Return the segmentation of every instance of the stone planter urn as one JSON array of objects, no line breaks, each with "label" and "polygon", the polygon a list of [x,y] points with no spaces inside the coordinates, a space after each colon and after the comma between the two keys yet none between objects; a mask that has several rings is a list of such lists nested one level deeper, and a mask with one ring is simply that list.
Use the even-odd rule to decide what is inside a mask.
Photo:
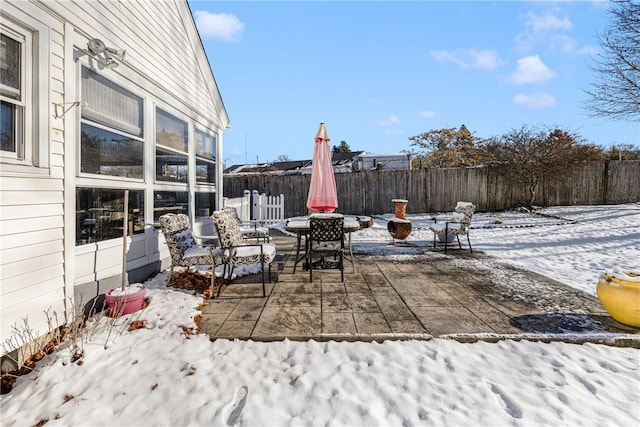
[{"label": "stone planter urn", "polygon": [[408,203],[408,200],[402,199],[392,199],[394,206],[394,217],[388,221],[387,228],[391,236],[395,240],[405,240],[411,232],[412,228],[412,225],[410,221],[406,219],[406,207]]}]

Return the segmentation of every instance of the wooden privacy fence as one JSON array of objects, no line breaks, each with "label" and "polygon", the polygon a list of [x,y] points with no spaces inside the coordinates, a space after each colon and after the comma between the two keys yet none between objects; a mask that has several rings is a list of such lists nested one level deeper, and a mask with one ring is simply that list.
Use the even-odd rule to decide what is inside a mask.
[{"label": "wooden privacy fence", "polygon": [[[524,190],[501,175],[499,169],[494,167],[477,167],[473,168],[438,168],[403,171],[371,171],[336,174],[339,212],[354,215],[373,215],[393,212],[392,198],[408,199],[407,213],[439,212],[451,211],[458,201],[469,201],[474,203],[479,211],[497,211],[512,208],[526,204],[527,200]],[[575,175],[557,181],[547,180],[538,187],[535,204],[543,206],[570,205],[618,204],[640,201],[640,161],[587,162]],[[307,214],[306,200],[310,183],[310,175],[290,175],[250,174],[241,176],[224,175],[223,186],[224,195],[232,197],[243,194],[245,189],[252,188],[261,193],[272,195],[287,194],[287,203],[284,209],[284,218]]]}]

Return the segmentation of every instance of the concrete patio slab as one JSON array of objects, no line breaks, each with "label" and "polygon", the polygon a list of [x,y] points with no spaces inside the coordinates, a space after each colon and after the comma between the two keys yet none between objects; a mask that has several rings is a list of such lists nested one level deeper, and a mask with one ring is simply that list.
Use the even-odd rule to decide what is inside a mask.
[{"label": "concrete patio slab", "polygon": [[429,339],[433,337],[446,337],[469,341],[481,339],[495,340],[501,337],[548,340],[620,342],[640,348],[640,330],[620,324],[610,317],[597,299],[546,277],[507,265],[501,265],[497,274],[491,264],[497,261],[483,253],[453,250],[446,255],[430,248],[410,248],[412,256],[404,260],[358,253],[354,253],[355,274],[349,262],[345,264],[345,280],[341,283],[339,271],[314,271],[313,282],[309,283],[309,273],[299,265],[293,274],[296,238],[271,230],[278,254],[272,268],[274,283],[267,284],[267,296],[263,298],[260,275],[242,277],[223,287],[219,298],[208,300],[203,306],[200,330],[214,339],[247,339],[265,341],[288,339],[299,340],[340,340]]}]

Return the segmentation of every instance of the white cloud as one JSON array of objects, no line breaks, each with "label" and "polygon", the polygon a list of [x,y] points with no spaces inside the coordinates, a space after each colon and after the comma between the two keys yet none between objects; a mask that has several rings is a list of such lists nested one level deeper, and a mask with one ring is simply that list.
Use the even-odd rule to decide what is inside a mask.
[{"label": "white cloud", "polygon": [[555,72],[545,65],[538,55],[531,55],[519,59],[517,62],[516,69],[512,74],[509,81],[514,84],[529,84],[546,82],[555,76]]},{"label": "white cloud", "polygon": [[549,12],[545,14],[541,15],[531,12],[526,14],[525,25],[525,30],[517,34],[515,38],[516,46],[523,51],[527,51],[542,43],[546,42],[550,34],[555,34],[559,32],[567,31],[573,28],[573,24],[569,18],[557,16]]},{"label": "white cloud", "polygon": [[377,124],[382,127],[388,127],[395,126],[400,124],[400,121],[398,117],[394,115],[390,115],[388,119],[378,121]]},{"label": "white cloud", "polygon": [[495,50],[479,49],[458,49],[453,51],[441,50],[431,52],[431,55],[440,63],[452,62],[460,67],[464,69],[472,69],[491,70],[499,67],[502,63],[502,61]]},{"label": "white cloud", "polygon": [[519,94],[514,97],[513,102],[514,104],[526,107],[532,109],[539,109],[552,107],[556,105],[555,97],[545,93],[539,92],[532,95]]},{"label": "white cloud", "polygon": [[423,118],[429,119],[434,118],[436,117],[436,113],[432,111],[421,111],[419,114],[420,117]]},{"label": "white cloud", "polygon": [[557,34],[550,36],[549,41],[550,47],[555,50],[559,51],[563,53],[568,54],[590,55],[595,54],[599,50],[598,47],[594,46],[587,45],[582,47],[578,47],[577,42],[574,38],[563,34]]},{"label": "white cloud", "polygon": [[226,41],[235,41],[239,40],[244,30],[245,25],[234,15],[221,13],[221,14],[211,13],[207,11],[199,10],[194,12],[194,16],[197,28],[200,34],[203,38],[209,38]]}]

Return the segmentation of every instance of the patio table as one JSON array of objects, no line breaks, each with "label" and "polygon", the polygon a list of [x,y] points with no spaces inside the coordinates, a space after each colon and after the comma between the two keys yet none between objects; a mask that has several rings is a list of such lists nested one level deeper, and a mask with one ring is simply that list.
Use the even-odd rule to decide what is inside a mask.
[{"label": "patio table", "polygon": [[[287,219],[285,226],[285,229],[290,232],[296,233],[297,245],[296,256],[294,266],[294,274],[297,265],[301,260],[306,258],[306,253],[307,237],[310,231],[310,226],[309,217],[305,216]],[[351,233],[361,229],[361,224],[356,218],[350,217],[344,217],[344,233],[348,235],[349,256],[349,260],[352,264],[355,273],[355,265],[353,262],[353,256],[351,242]],[[304,235],[305,239],[305,249],[303,255],[299,256],[301,245],[301,240]]]}]

